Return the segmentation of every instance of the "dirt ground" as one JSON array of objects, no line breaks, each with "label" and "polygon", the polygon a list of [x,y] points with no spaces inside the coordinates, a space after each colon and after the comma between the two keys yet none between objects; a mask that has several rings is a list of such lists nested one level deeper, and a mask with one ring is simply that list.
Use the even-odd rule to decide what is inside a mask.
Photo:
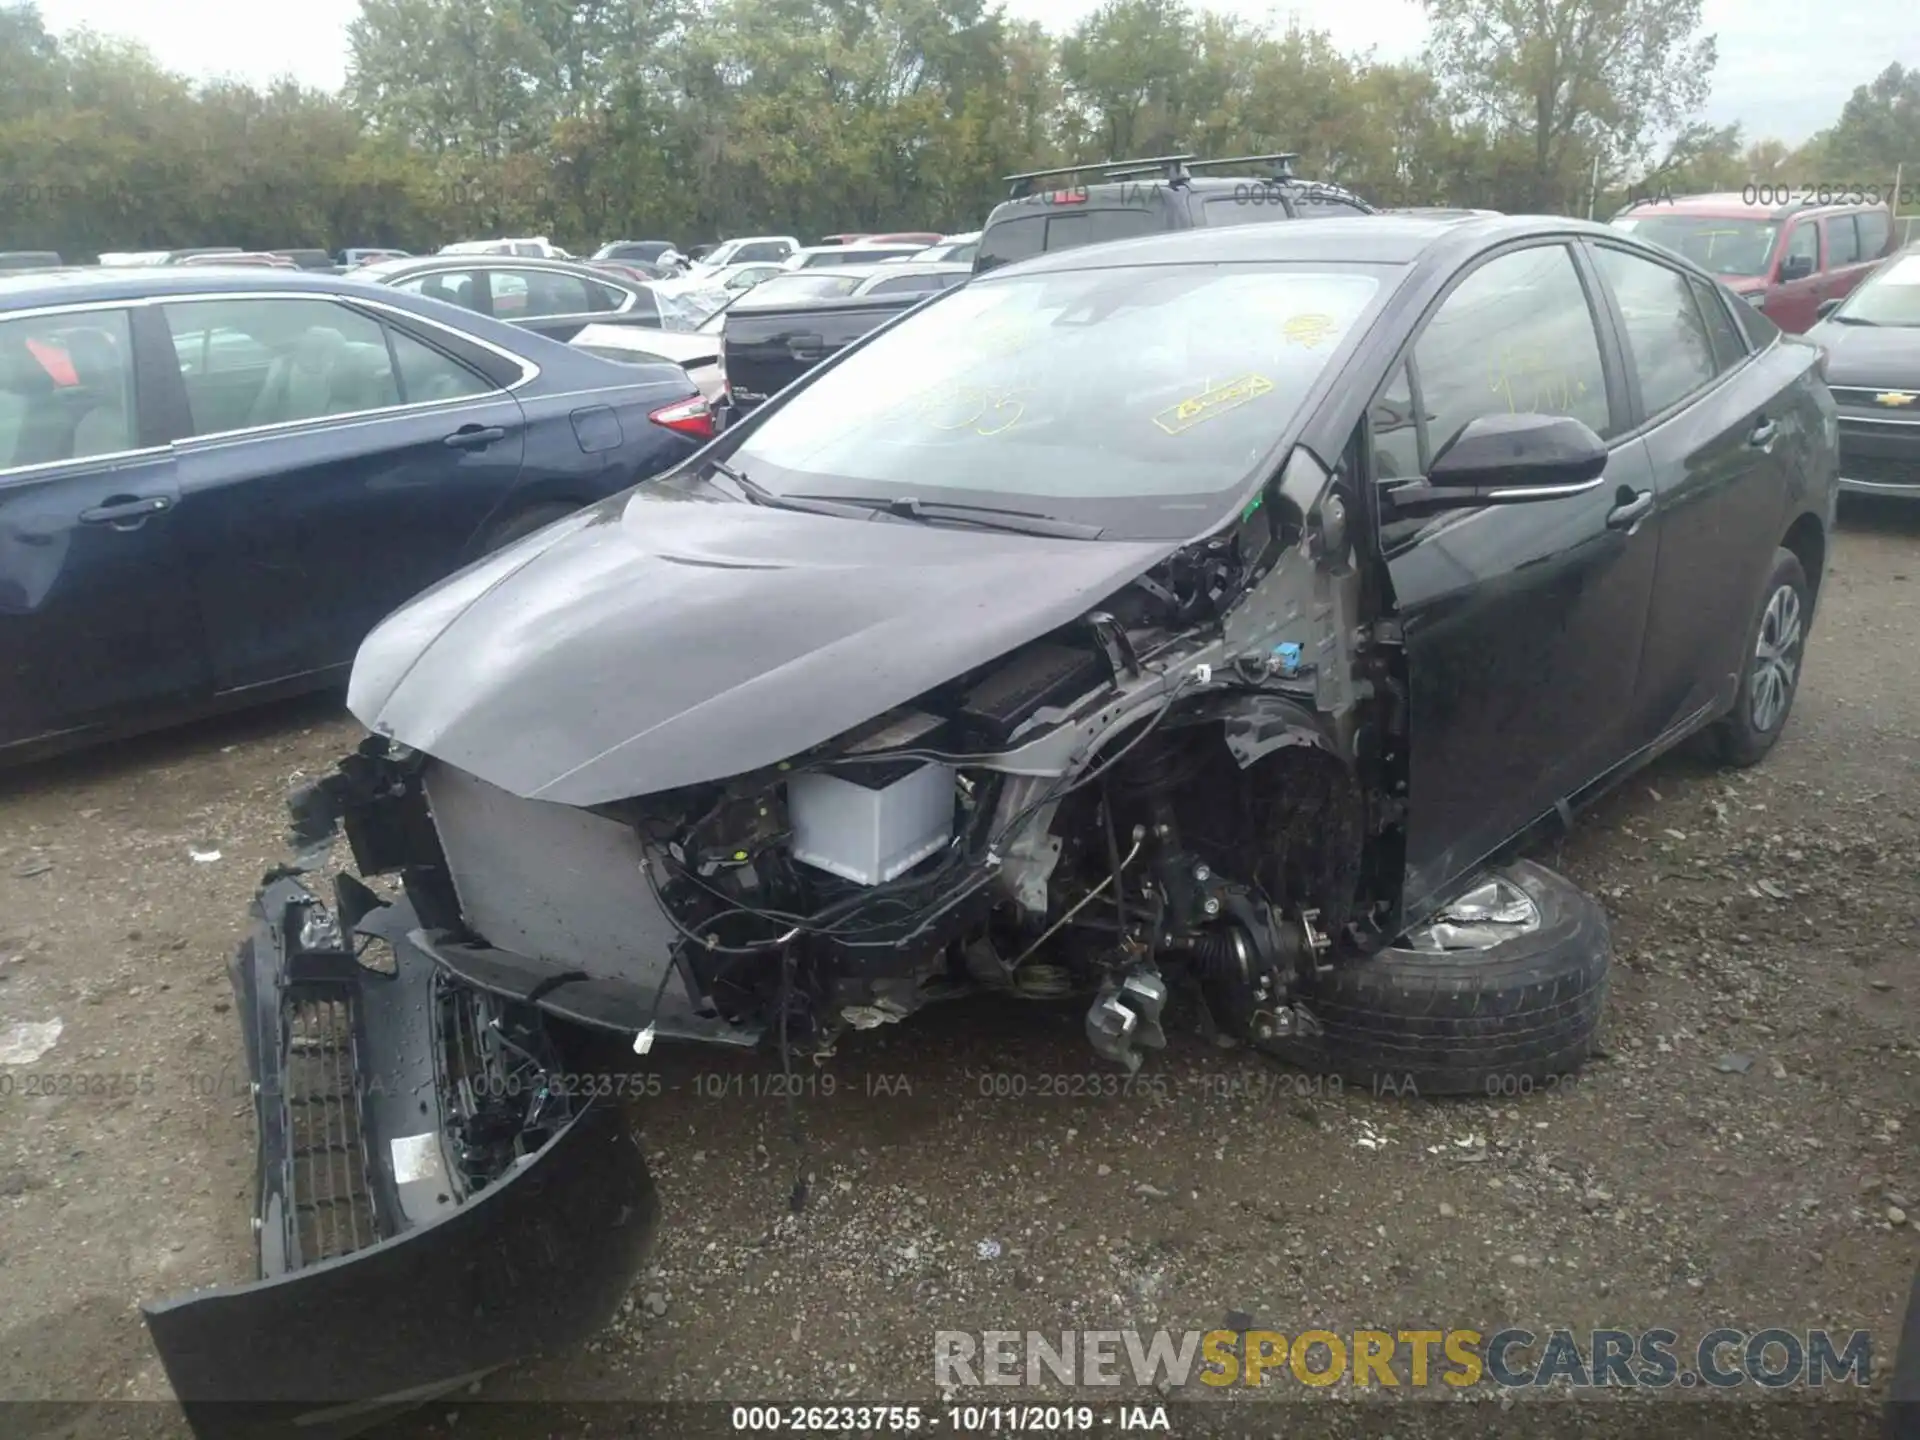
[{"label": "dirt ground", "polygon": [[[1614,916],[1617,951],[1604,1057],[1552,1092],[1454,1104],[1353,1092],[1179,1035],[1131,1096],[1062,1096],[1046,1077],[1099,1073],[1073,1012],[967,1005],[845,1041],[799,1104],[816,1176],[811,1205],[797,1218],[785,1206],[793,1159],[782,1100],[754,1093],[766,1062],[697,1050],[656,1051],[665,1090],[637,1113],[664,1200],[662,1244],[623,1314],[586,1349],[523,1366],[389,1428],[387,1437],[530,1433],[488,1402],[520,1400],[932,1401],[935,1329],[1472,1327],[1867,1328],[1884,1375],[1915,1257],[1920,1208],[1920,968],[1920,512],[1850,506],[1836,541],[1796,712],[1770,761],[1742,775],[1671,757],[1605,800],[1547,860],[1602,898]],[[0,1028],[60,1020],[58,1040],[33,1063],[0,1066],[0,1324],[0,1401],[78,1402],[78,1408],[0,1408],[7,1433],[174,1433],[167,1408],[95,1403],[166,1398],[136,1302],[250,1276],[252,1126],[225,967],[258,875],[282,855],[283,793],[352,745],[357,729],[332,700],[281,706],[0,777]],[[1331,1420],[1351,1393],[1286,1383],[1278,1394]],[[1865,1435],[1865,1396],[1820,1410]]]}]

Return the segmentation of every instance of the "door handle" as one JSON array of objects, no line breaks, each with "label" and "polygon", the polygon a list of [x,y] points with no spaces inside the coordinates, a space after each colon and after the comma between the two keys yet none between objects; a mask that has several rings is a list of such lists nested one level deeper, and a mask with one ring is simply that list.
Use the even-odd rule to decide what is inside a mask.
[{"label": "door handle", "polygon": [[150,516],[170,509],[172,502],[169,497],[161,496],[138,497],[126,495],[116,495],[109,498],[99,505],[81,511],[78,517],[83,524],[98,525],[104,524],[126,529],[136,529]]},{"label": "door handle", "polygon": [[811,334],[791,336],[787,341],[787,348],[792,358],[803,360],[820,358],[823,350],[822,336]]},{"label": "door handle", "polygon": [[1779,433],[1778,423],[1770,419],[1764,419],[1753,429],[1748,438],[1748,444],[1767,453],[1771,453]]},{"label": "door handle", "polygon": [[1655,501],[1654,491],[1643,490],[1633,493],[1629,498],[1619,501],[1607,515],[1605,523],[1609,529],[1623,530],[1630,529],[1652,511]]},{"label": "door handle", "polygon": [[444,442],[449,447],[463,449],[479,449],[505,438],[506,432],[502,427],[466,425],[447,437]]}]

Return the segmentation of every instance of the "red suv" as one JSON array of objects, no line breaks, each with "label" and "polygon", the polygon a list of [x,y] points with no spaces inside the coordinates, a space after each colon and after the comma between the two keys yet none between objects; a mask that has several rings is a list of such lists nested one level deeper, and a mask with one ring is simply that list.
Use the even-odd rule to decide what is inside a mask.
[{"label": "red suv", "polygon": [[1612,224],[1681,254],[1710,271],[1788,333],[1803,333],[1816,322],[1821,301],[1845,297],[1894,247],[1892,215],[1886,204],[1765,203],[1774,187],[1762,185],[1741,192],[1638,202],[1614,217]]}]

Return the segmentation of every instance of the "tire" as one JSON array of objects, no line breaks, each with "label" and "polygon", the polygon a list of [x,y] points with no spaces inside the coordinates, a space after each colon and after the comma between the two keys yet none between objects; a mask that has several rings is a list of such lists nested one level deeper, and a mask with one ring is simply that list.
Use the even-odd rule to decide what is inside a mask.
[{"label": "tire", "polygon": [[[1746,639],[1744,667],[1733,709],[1709,730],[1721,762],[1732,767],[1747,768],[1761,761],[1775,745],[1791,712],[1804,658],[1805,639],[1812,612],[1812,593],[1802,566],[1792,551],[1777,549],[1774,563]],[[1773,637],[1783,625],[1791,625],[1786,644],[1782,648]],[[1761,652],[1763,644],[1780,652],[1784,667]]]},{"label": "tire", "polygon": [[534,505],[510,515],[498,523],[488,533],[482,545],[482,554],[490,554],[574,512],[578,507],[570,503],[561,502]]},{"label": "tire", "polygon": [[1539,910],[1539,927],[1484,950],[1436,953],[1395,946],[1316,978],[1302,997],[1323,1031],[1263,1043],[1260,1048],[1289,1063],[1365,1085],[1382,1094],[1512,1096],[1553,1088],[1587,1059],[1604,1008],[1610,959],[1610,927],[1600,905],[1564,878],[1534,863],[1522,861],[1497,868],[1496,872],[1526,892]]}]

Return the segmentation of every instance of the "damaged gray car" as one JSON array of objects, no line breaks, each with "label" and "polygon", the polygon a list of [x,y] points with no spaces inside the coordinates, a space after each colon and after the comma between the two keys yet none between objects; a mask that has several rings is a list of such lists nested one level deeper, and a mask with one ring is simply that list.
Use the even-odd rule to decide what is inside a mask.
[{"label": "damaged gray car", "polygon": [[[1079,249],[1004,268],[921,305],[805,377],[674,471],[526,537],[416,598],[364,642],[348,699],[371,738],[291,803],[302,858],[267,879],[236,967],[261,1132],[261,1280],[149,1307],[151,1336],[201,1433],[250,1433],[296,1418],[309,1435],[457,1385],[539,1342],[568,1345],[606,1319],[652,1233],[655,1195],[619,1112],[554,1085],[571,1039],[600,1031],[639,1052],[688,1041],[816,1056],[943,999],[984,992],[1079,1007],[1092,1053],[1132,1071],[1181,1023],[1236,1037],[1289,1061],[1431,1094],[1505,1094],[1570,1073],[1587,1056],[1607,988],[1608,926],[1595,902],[1515,848],[1645,761],[1696,735],[1735,765],[1759,761],[1789,717],[1835,504],[1836,420],[1814,349],[1786,338],[1685,261],[1597,225],[1469,214],[1224,228]],[[342,828],[358,874],[310,882]]]}]

